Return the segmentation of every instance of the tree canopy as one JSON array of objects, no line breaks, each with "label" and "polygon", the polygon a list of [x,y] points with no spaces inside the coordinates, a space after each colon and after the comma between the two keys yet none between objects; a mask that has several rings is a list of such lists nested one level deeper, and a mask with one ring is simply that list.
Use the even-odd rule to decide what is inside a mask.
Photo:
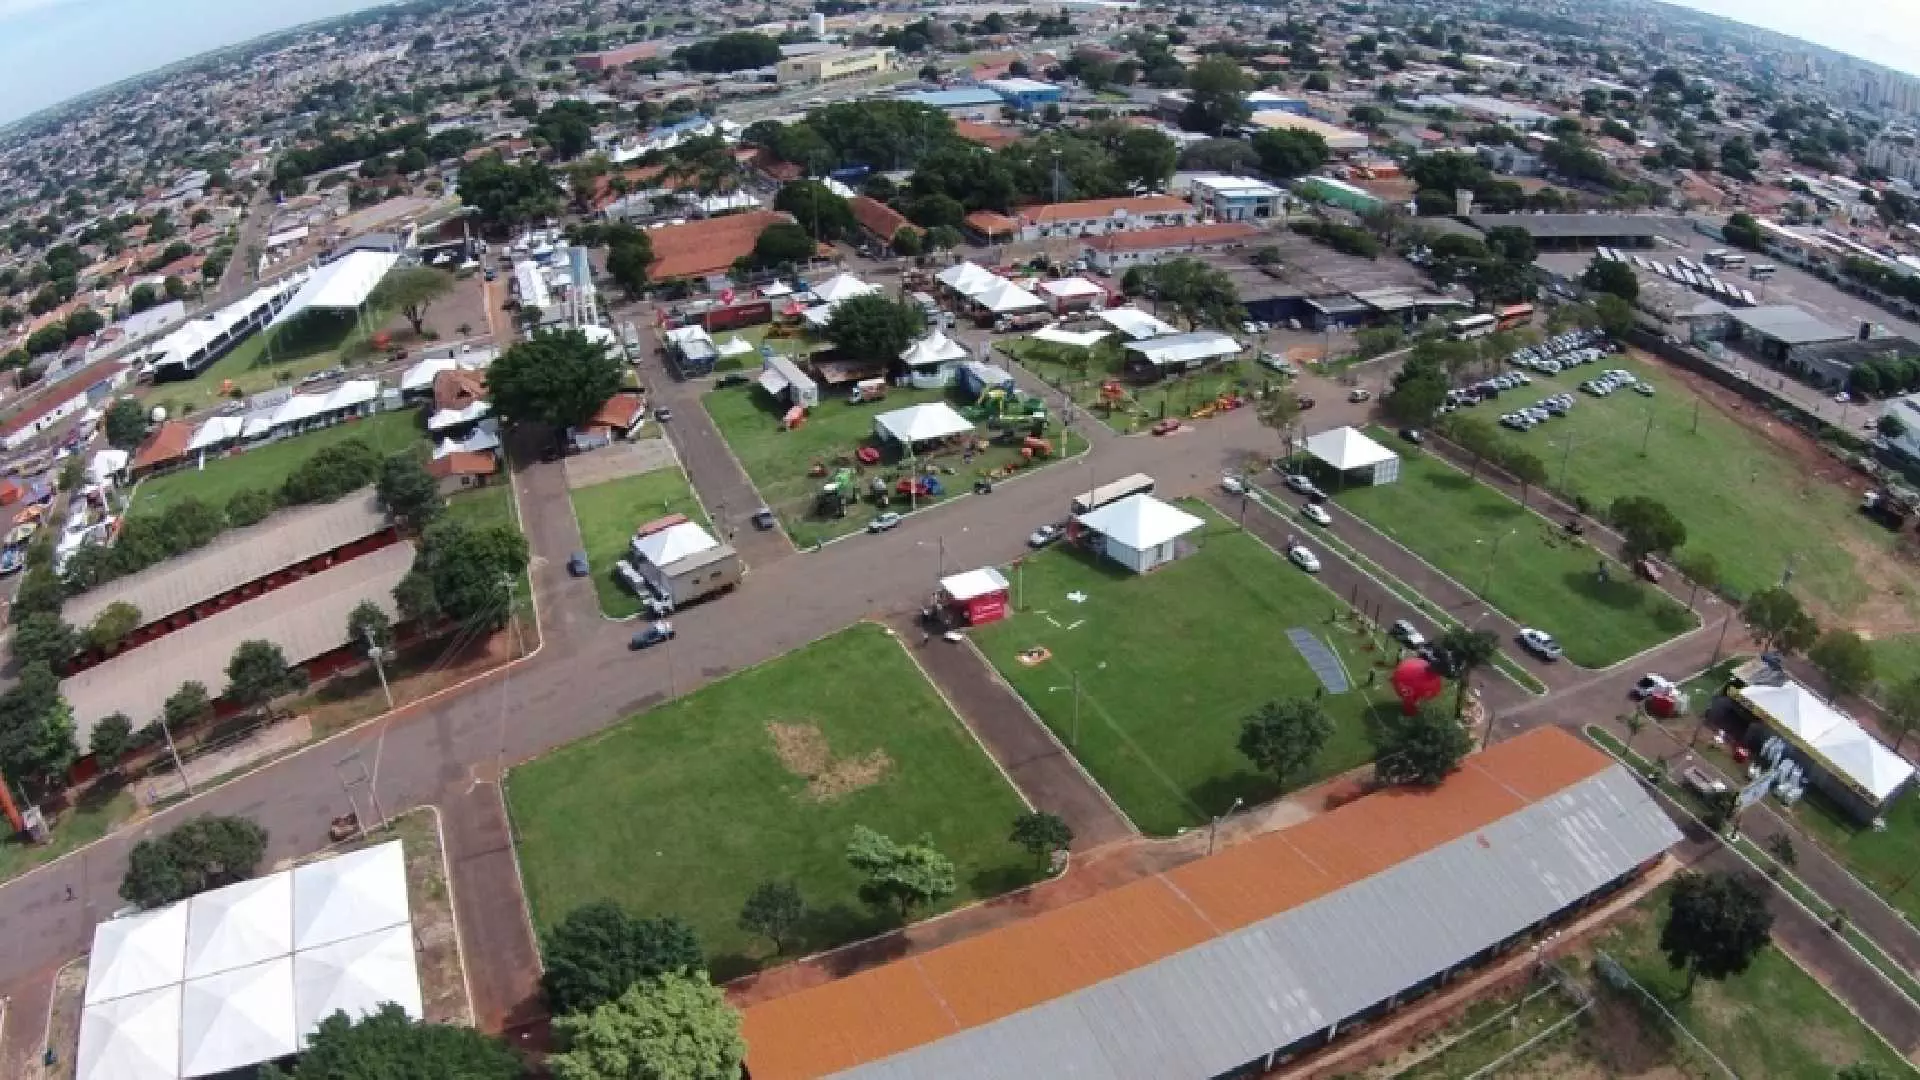
[{"label": "tree canopy", "polygon": [[258,708],[266,705],[275,698],[305,688],[307,681],[303,671],[290,666],[280,645],[264,640],[246,640],[237,646],[226,668],[228,683],[224,696],[244,708]]},{"label": "tree canopy", "polygon": [[1860,693],[1872,686],[1875,670],[1875,657],[1868,643],[1852,630],[1836,629],[1823,632],[1808,650],[1807,658],[1826,680],[1830,698]]},{"label": "tree canopy", "polygon": [[1769,649],[1777,647],[1790,653],[1812,646],[1819,633],[1817,624],[1798,599],[1784,586],[1773,586],[1759,591],[1749,596],[1742,613],[1748,625]]},{"label": "tree canopy", "polygon": [[797,886],[790,881],[767,881],[757,885],[744,902],[736,923],[741,930],[767,938],[774,946],[776,955],[783,954],[796,938],[807,909]]},{"label": "tree canopy", "polygon": [[621,387],[622,363],[577,328],[543,331],[512,346],[487,369],[488,388],[494,412],[512,424],[543,424],[557,432],[584,424]]},{"label": "tree canopy", "polygon": [[58,784],[78,753],[72,710],[60,695],[58,678],[44,662],[23,664],[15,684],[0,694],[0,775],[38,789]]},{"label": "tree canopy", "polygon": [[129,852],[128,869],[119,890],[121,897],[146,909],[161,906],[207,890],[250,878],[265,852],[268,836],[265,829],[247,818],[202,815],[157,837],[142,840]]},{"label": "tree canopy", "polygon": [[1688,972],[1687,989],[1690,993],[1698,976],[1718,981],[1745,972],[1769,942],[1773,917],[1760,890],[1742,877],[1725,873],[1705,874],[1684,873],[1674,882],[1669,898],[1669,909],[1658,943],[1672,968]]},{"label": "tree canopy", "polygon": [[1008,839],[1026,850],[1038,861],[1044,863],[1052,859],[1055,853],[1068,850],[1074,837],[1073,831],[1066,821],[1058,815],[1043,811],[1030,811],[1017,815]]},{"label": "tree canopy", "polygon": [[915,844],[900,844],[866,826],[856,825],[847,847],[847,859],[852,868],[866,878],[859,889],[862,900],[873,906],[894,908],[903,920],[917,907],[934,903],[951,895],[957,888],[956,871],[951,861],[933,847],[930,836]]},{"label": "tree canopy", "polygon": [[1241,753],[1261,771],[1270,774],[1283,789],[1310,769],[1334,731],[1333,721],[1317,701],[1305,697],[1267,702],[1244,720],[1238,744]]},{"label": "tree canopy", "polygon": [[689,70],[707,73],[722,73],[773,66],[781,59],[780,42],[766,35],[749,31],[736,31],[686,46],[675,52],[675,59],[684,62]]},{"label": "tree canopy", "polygon": [[1657,499],[1635,495],[1616,498],[1608,509],[1608,520],[1621,534],[1623,541],[1623,555],[1627,561],[1633,562],[1650,555],[1667,556],[1687,542],[1687,529],[1671,509]]},{"label": "tree canopy", "polygon": [[1147,287],[1195,329],[1203,322],[1230,327],[1240,321],[1243,315],[1236,287],[1225,271],[1208,263],[1192,258],[1177,258],[1154,264],[1146,273]]},{"label": "tree canopy", "polygon": [[424,334],[426,315],[432,304],[453,291],[455,284],[453,275],[426,265],[392,270],[376,286],[374,300],[379,305],[396,309],[408,320],[415,334]]},{"label": "tree canopy", "polygon": [[530,558],[527,540],[513,525],[475,527],[458,520],[442,518],[426,529],[420,538],[413,567],[395,589],[395,600],[404,618],[429,620],[440,616],[467,625],[496,629],[507,624],[510,614],[507,589],[525,569]]},{"label": "tree canopy", "polygon": [[418,531],[438,518],[445,509],[446,501],[435,480],[417,454],[408,451],[388,456],[381,464],[375,487],[377,501],[395,521],[409,529]]},{"label": "tree canopy", "polygon": [[833,343],[841,355],[854,362],[893,362],[924,330],[924,315],[916,305],[877,292],[843,301],[833,310],[831,318],[824,329],[824,336]]},{"label": "tree canopy", "polygon": [[675,916],[637,918],[615,903],[603,901],[577,907],[545,934],[543,944],[545,969],[541,982],[551,1009],[556,1015],[587,1012],[615,1000],[637,983],[669,974],[686,974],[704,969],[700,943],[692,930]]},{"label": "tree canopy", "polygon": [[799,225],[822,241],[835,241],[853,236],[858,229],[847,199],[836,194],[820,181],[804,179],[783,184],[775,198],[774,209],[789,213]]},{"label": "tree canopy", "polygon": [[523,1074],[521,1061],[499,1040],[462,1025],[413,1022],[398,1005],[388,1003],[370,1015],[355,1020],[340,1011],[321,1021],[299,1059],[291,1080],[493,1080],[518,1080]]},{"label": "tree canopy", "polygon": [[615,999],[588,1012],[557,1017],[552,1024],[560,1052],[548,1056],[546,1063],[556,1080],[738,1080],[747,1048],[740,1032],[740,1017],[703,972],[690,974],[672,973],[635,984]]},{"label": "tree canopy", "polygon": [[1598,292],[1610,294],[1630,303],[1636,300],[1639,294],[1639,282],[1632,268],[1624,262],[1595,258],[1581,278],[1582,285]]},{"label": "tree canopy", "polygon": [[564,205],[558,182],[546,165],[537,161],[509,164],[497,154],[490,154],[466,165],[460,173],[456,189],[462,201],[475,209],[484,223],[510,228],[540,219],[559,215]]},{"label": "tree canopy", "polygon": [[1472,748],[1471,737],[1450,710],[1429,701],[1410,715],[1396,711],[1383,717],[1375,734],[1375,777],[1385,784],[1436,785],[1457,768],[1460,762]]},{"label": "tree canopy", "polygon": [[1250,113],[1244,99],[1253,86],[1237,59],[1217,53],[1202,60],[1186,73],[1190,100],[1179,121],[1186,129],[1216,136],[1245,122]]},{"label": "tree canopy", "polygon": [[119,398],[114,401],[105,415],[103,425],[106,437],[110,445],[117,449],[131,452],[145,439],[148,423],[148,410],[139,400],[132,398]]},{"label": "tree canopy", "polygon": [[1330,153],[1323,137],[1314,132],[1285,129],[1259,131],[1251,141],[1251,148],[1263,169],[1277,179],[1290,180],[1314,171],[1328,160]]}]

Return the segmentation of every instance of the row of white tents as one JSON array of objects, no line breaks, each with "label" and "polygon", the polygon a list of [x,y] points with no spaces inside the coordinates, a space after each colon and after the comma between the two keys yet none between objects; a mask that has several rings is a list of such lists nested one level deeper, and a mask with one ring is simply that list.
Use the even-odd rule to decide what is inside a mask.
[{"label": "row of white tents", "polygon": [[395,841],[218,889],[163,908],[102,922],[95,929],[81,1018],[75,1080],[171,1080],[212,1075],[291,1055],[302,1049],[321,1021],[339,1011],[357,1019],[391,1002],[417,1020],[423,1013],[401,844]]}]

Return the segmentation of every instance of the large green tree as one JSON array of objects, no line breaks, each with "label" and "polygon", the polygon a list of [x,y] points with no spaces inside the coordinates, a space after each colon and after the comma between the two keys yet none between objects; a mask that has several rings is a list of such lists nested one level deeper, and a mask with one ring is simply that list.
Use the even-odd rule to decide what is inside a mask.
[{"label": "large green tree", "polygon": [[1216,136],[1245,122],[1250,113],[1244,99],[1254,84],[1234,57],[1217,53],[1202,60],[1187,73],[1190,102],[1181,115],[1181,125],[1189,130]]},{"label": "large green tree", "polygon": [[1375,775],[1382,784],[1436,785],[1457,768],[1472,746],[1471,737],[1451,711],[1428,701],[1410,715],[1397,711],[1385,714],[1374,733]]},{"label": "large green tree", "polygon": [[1608,521],[1623,536],[1623,557],[1630,563],[1648,556],[1666,556],[1685,544],[1687,539],[1687,528],[1666,504],[1651,497],[1634,495],[1617,497],[1608,509]]},{"label": "large green tree", "polygon": [[1687,971],[1686,992],[1691,993],[1698,976],[1718,981],[1745,972],[1769,942],[1773,918],[1762,891],[1743,877],[1725,873],[1703,874],[1687,872],[1673,883],[1669,899],[1669,910],[1658,942],[1672,969]]},{"label": "large green tree", "polygon": [[1240,321],[1243,315],[1236,286],[1224,270],[1195,258],[1177,258],[1156,264],[1147,273],[1147,283],[1150,291],[1159,301],[1167,304],[1195,330],[1204,322],[1220,326],[1231,326]]},{"label": "large green tree", "polygon": [[797,886],[792,881],[766,881],[757,886],[747,897],[738,916],[737,925],[743,931],[765,937],[773,944],[776,955],[784,954],[797,937],[807,913],[806,905]]},{"label": "large green tree", "polygon": [[45,663],[23,664],[15,684],[0,695],[0,775],[40,790],[59,785],[79,752],[72,710],[60,695],[58,678]]},{"label": "large green tree", "polygon": [[1498,654],[1499,639],[1493,632],[1456,625],[1446,629],[1435,642],[1436,648],[1448,658],[1452,666],[1456,683],[1456,691],[1453,713],[1456,721],[1464,720],[1466,696],[1475,674],[1490,665]]},{"label": "large green tree", "polygon": [[445,510],[446,502],[435,479],[427,470],[419,455],[408,451],[388,456],[382,463],[375,485],[378,502],[396,522],[411,530],[418,531],[438,518]]},{"label": "large green tree", "polygon": [[607,259],[608,272],[630,300],[640,298],[650,280],[651,268],[655,258],[650,239],[643,230],[630,230],[610,238]]},{"label": "large green tree", "polygon": [[700,943],[690,928],[676,917],[641,918],[633,916],[611,901],[601,901],[577,907],[543,935],[542,949],[545,967],[541,983],[554,1014],[585,1013],[617,999],[636,983],[670,974],[686,974],[704,969]]},{"label": "large green tree", "polygon": [[1614,260],[1595,258],[1582,276],[1581,282],[1586,288],[1603,293],[1610,294],[1630,303],[1638,299],[1639,293],[1639,282],[1633,269],[1626,263]]},{"label": "large green tree", "polygon": [[1251,147],[1264,171],[1279,180],[1290,180],[1313,172],[1328,160],[1330,153],[1323,137],[1313,132],[1284,129],[1259,131],[1251,141]]},{"label": "large green tree", "polygon": [[904,921],[915,908],[934,903],[953,894],[957,888],[956,872],[952,863],[932,845],[930,836],[915,844],[900,844],[865,826],[855,825],[848,844],[847,859],[852,868],[865,878],[859,890],[861,898],[872,906],[893,908]]},{"label": "large green tree", "polygon": [[510,165],[495,153],[463,166],[456,187],[463,202],[474,208],[484,223],[510,229],[538,219],[557,216],[564,206],[559,185],[546,165],[536,161]]},{"label": "large green tree", "polygon": [[397,1005],[389,1003],[370,1015],[354,1019],[339,1011],[321,1021],[299,1058],[292,1080],[518,1080],[523,1074],[523,1064],[505,1044],[468,1026],[415,1022]]},{"label": "large green tree", "polygon": [[445,617],[463,625],[495,629],[506,625],[510,617],[508,591],[528,565],[530,555],[526,537],[510,525],[475,527],[458,520],[442,518],[420,536],[413,568],[395,589],[396,604],[406,620],[428,620]]},{"label": "large green tree", "polygon": [[775,198],[774,209],[789,213],[799,225],[820,241],[837,241],[854,235],[857,225],[847,199],[836,194],[819,180],[802,179],[783,184]]},{"label": "large green tree", "polygon": [[1241,753],[1260,770],[1271,775],[1283,790],[1309,770],[1335,729],[1332,719],[1317,701],[1304,697],[1267,702],[1244,720],[1238,744]]},{"label": "large green tree", "polygon": [[833,311],[823,333],[841,355],[855,362],[882,363],[894,361],[924,330],[924,315],[916,305],[878,293],[843,300]]},{"label": "large green tree", "polygon": [[408,321],[416,335],[424,333],[426,316],[433,303],[451,293],[455,287],[455,279],[447,272],[427,266],[391,270],[379,283],[372,298],[375,306],[398,310]]},{"label": "large green tree", "polygon": [[148,424],[148,411],[141,402],[133,398],[118,398],[108,409],[103,422],[104,431],[109,444],[115,448],[130,452],[139,446],[145,437]]},{"label": "large green tree", "polygon": [[587,1013],[559,1016],[552,1025],[560,1050],[545,1061],[556,1080],[739,1080],[747,1048],[740,1032],[740,1018],[720,989],[711,985],[704,972],[693,974],[669,974],[635,984],[616,999]]},{"label": "large green tree", "polygon": [[1819,635],[1818,625],[1796,597],[1785,586],[1775,586],[1760,590],[1749,596],[1742,613],[1747,624],[1769,650],[1776,647],[1795,653],[1812,645]]},{"label": "large green tree", "polygon": [[1872,686],[1875,670],[1874,654],[1868,643],[1852,630],[1834,629],[1821,634],[1807,652],[1807,658],[1826,680],[1830,698],[1857,694]]},{"label": "large green tree", "polygon": [[567,428],[582,425],[621,387],[622,363],[577,328],[537,333],[527,340],[514,344],[488,368],[487,381],[493,411],[511,424],[545,424],[558,436]]},{"label": "large green tree", "polygon": [[305,688],[307,680],[303,671],[289,664],[280,645],[264,640],[246,640],[237,646],[226,668],[228,683],[224,697],[245,709],[263,708],[276,698]]},{"label": "large green tree", "polygon": [[1067,851],[1075,835],[1069,824],[1059,815],[1044,811],[1028,811],[1016,816],[1008,839],[1023,848],[1042,865],[1048,864],[1056,854]]},{"label": "large green tree", "polygon": [[206,890],[250,878],[265,852],[268,839],[266,830],[249,819],[239,817],[201,816],[185,823],[160,836],[139,841],[128,854],[128,867],[119,890],[121,897],[146,909],[168,904]]}]

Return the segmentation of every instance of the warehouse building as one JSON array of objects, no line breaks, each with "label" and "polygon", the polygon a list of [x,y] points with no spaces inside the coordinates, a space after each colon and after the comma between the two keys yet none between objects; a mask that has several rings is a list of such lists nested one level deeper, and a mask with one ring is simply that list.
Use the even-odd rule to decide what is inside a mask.
[{"label": "warehouse building", "polygon": [[887,47],[873,47],[860,49],[838,49],[781,59],[776,68],[777,82],[782,85],[815,84],[884,73],[893,68],[894,49]]},{"label": "warehouse building", "polygon": [[1655,246],[1655,238],[1663,234],[1686,235],[1690,230],[1683,220],[1653,215],[1631,214],[1546,214],[1471,214],[1467,219],[1472,226],[1484,233],[1494,228],[1505,226],[1521,228],[1532,236],[1541,251],[1593,251],[1600,247],[1623,249],[1649,249]]},{"label": "warehouse building", "polygon": [[1178,1080],[1251,1075],[1303,1056],[1518,947],[1628,884],[1682,836],[1626,768],[1562,730],[1544,727],[1476,754],[1438,788],[1379,791],[1295,826],[1033,917],[749,1007],[743,1025],[752,1080],[1074,1077],[1078,1080]]}]

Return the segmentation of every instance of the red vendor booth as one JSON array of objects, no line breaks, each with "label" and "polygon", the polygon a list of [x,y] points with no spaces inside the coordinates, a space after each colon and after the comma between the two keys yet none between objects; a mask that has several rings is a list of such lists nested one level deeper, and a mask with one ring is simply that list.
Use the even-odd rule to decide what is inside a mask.
[{"label": "red vendor booth", "polygon": [[941,579],[938,603],[946,609],[953,623],[977,626],[1000,620],[1007,615],[1009,607],[1009,582],[998,570],[989,567],[965,572]]}]

